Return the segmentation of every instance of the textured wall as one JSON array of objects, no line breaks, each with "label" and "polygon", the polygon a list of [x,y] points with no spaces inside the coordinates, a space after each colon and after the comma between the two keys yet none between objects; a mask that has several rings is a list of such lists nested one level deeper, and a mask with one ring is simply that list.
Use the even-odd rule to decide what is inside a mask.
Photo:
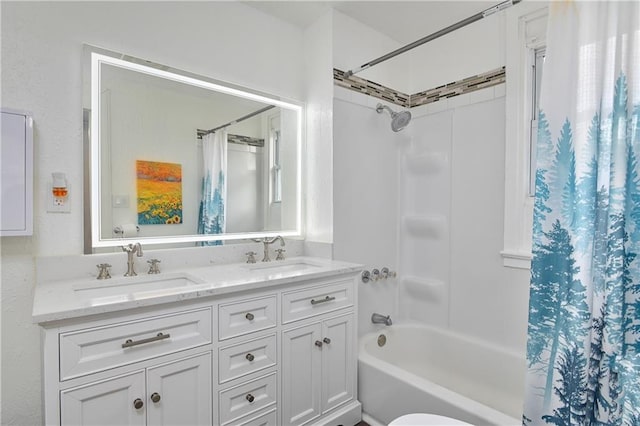
[{"label": "textured wall", "polygon": [[[31,323],[32,296],[35,283],[34,256],[82,254],[82,69],[81,64],[82,44],[87,43],[129,54],[294,99],[303,100],[302,53],[302,31],[247,6],[234,2],[1,2],[2,106],[30,111],[35,117],[34,235],[30,238],[2,237],[2,424],[32,425],[41,424],[40,360],[39,328]],[[71,190],[71,214],[46,214],[44,202],[47,184],[53,171],[66,172]]]}]

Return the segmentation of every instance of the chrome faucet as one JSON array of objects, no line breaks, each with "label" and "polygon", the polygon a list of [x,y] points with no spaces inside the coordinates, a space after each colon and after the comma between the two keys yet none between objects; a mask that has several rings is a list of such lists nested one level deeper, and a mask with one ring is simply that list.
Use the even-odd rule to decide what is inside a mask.
[{"label": "chrome faucet", "polygon": [[385,316],[377,313],[373,313],[371,319],[372,323],[377,324],[384,324],[388,326],[392,326],[392,321],[389,315]]},{"label": "chrome faucet", "polygon": [[271,260],[269,256],[268,246],[278,240],[280,240],[280,244],[283,248],[285,246],[285,242],[283,238],[281,236],[277,236],[270,239],[266,237],[262,239],[253,239],[254,242],[262,242],[264,245],[264,258],[263,256],[262,262],[270,262]]},{"label": "chrome faucet", "polygon": [[127,271],[123,276],[136,276],[137,274],[134,269],[134,262],[133,255],[136,254],[138,258],[143,256],[143,252],[141,244],[139,242],[122,247],[122,250],[127,253]]}]

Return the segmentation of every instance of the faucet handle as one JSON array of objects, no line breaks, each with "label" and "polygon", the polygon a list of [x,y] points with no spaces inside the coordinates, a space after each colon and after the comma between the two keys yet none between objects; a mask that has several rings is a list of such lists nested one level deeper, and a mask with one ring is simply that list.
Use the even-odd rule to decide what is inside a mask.
[{"label": "faucet handle", "polygon": [[251,264],[256,263],[255,255],[258,253],[251,251],[248,252],[244,254],[248,256],[246,263],[247,263]]},{"label": "faucet handle", "polygon": [[96,265],[99,270],[97,278],[99,280],[108,279],[112,278],[111,277],[109,269],[112,265],[111,265],[107,263],[103,263]]},{"label": "faucet handle", "polygon": [[159,274],[160,272],[158,264],[162,262],[161,261],[157,259],[154,258],[147,261],[147,262],[150,266],[148,272],[148,274]]},{"label": "faucet handle", "polygon": [[283,253],[287,251],[284,249],[276,249],[276,254],[277,252],[276,259],[274,260],[278,261],[281,260],[285,260],[284,254]]},{"label": "faucet handle", "polygon": [[380,271],[377,269],[373,269],[371,272],[371,278],[369,278],[373,281],[377,281],[381,279]]}]

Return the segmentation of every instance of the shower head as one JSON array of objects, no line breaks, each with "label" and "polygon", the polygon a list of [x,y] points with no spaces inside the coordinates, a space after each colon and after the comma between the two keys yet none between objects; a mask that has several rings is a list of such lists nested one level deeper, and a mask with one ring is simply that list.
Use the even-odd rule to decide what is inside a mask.
[{"label": "shower head", "polygon": [[411,113],[408,111],[394,112],[392,109],[380,103],[376,107],[376,112],[381,113],[386,109],[390,113],[392,120],[391,127],[394,132],[397,132],[404,129],[409,123],[411,119]]}]

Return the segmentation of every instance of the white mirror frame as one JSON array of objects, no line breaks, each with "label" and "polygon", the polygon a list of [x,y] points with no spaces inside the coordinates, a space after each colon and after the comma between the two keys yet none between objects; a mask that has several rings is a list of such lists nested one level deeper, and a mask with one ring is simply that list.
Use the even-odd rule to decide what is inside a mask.
[{"label": "white mirror frame", "polygon": [[[91,105],[88,132],[84,133],[90,137],[90,194],[84,193],[91,199],[91,242],[85,241],[85,252],[90,253],[93,248],[114,247],[121,246],[133,241],[145,244],[168,244],[213,241],[222,241],[272,237],[278,235],[285,237],[302,237],[302,129],[303,109],[301,105],[203,80],[188,75],[154,68],[92,51],[90,57],[90,75]],[[213,91],[219,92],[293,110],[297,116],[297,133],[296,174],[297,178],[296,191],[296,228],[291,230],[283,230],[259,232],[215,234],[203,234],[128,238],[102,238],[100,234],[101,214],[100,198],[101,190],[101,170],[100,147],[101,139],[100,118],[101,68],[103,64],[119,67]],[[88,220],[85,215],[85,225]]]}]

